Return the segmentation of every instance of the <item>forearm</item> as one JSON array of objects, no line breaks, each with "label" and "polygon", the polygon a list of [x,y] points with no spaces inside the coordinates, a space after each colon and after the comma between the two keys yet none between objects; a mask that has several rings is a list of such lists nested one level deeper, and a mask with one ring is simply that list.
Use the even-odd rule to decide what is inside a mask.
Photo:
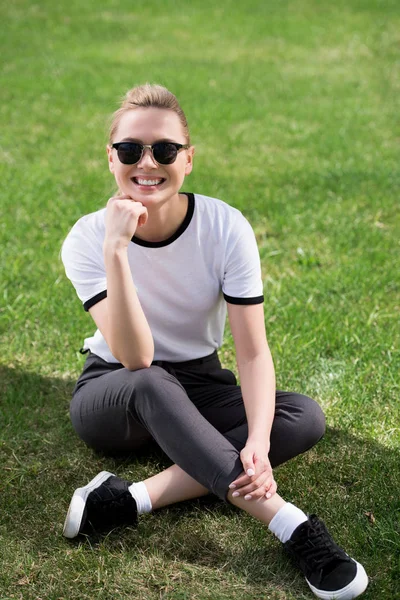
[{"label": "forearm", "polygon": [[126,367],[132,370],[149,367],[154,357],[154,345],[151,332],[137,295],[129,266],[126,247],[104,243],[104,256],[107,279],[107,325],[106,340],[113,355]]},{"label": "forearm", "polygon": [[238,360],[238,367],[242,392],[243,396],[248,424],[249,434],[249,439],[269,439],[269,437],[274,417],[275,405],[275,373],[271,354],[267,345],[263,352],[256,355],[252,358],[248,360]]}]

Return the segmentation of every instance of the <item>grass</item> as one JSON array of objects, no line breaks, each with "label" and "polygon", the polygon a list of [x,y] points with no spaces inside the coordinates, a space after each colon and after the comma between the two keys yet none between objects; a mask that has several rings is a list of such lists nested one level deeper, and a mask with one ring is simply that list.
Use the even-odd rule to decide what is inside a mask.
[{"label": "grass", "polygon": [[[242,210],[256,230],[264,272],[267,333],[275,361],[279,387],[307,393],[319,400],[327,416],[329,431],[318,447],[275,472],[282,495],[323,517],[338,540],[364,564],[372,580],[365,600],[392,600],[400,596],[400,525],[398,491],[400,485],[399,336],[399,72],[400,10],[396,1],[368,0],[314,0],[226,2],[156,0],[137,6],[124,0],[65,2],[15,0],[1,5],[2,36],[1,143],[1,258],[0,469],[0,600],[122,599],[195,600],[304,600],[311,597],[301,577],[289,564],[268,532],[247,517],[211,498],[179,505],[142,518],[138,529],[71,544],[61,537],[62,522],[72,490],[99,470],[108,469],[126,477],[143,478],[169,463],[160,453],[117,460],[92,454],[76,437],[69,422],[68,405],[73,384],[81,368],[80,343],[94,329],[64,275],[58,252],[67,231],[80,216],[103,206],[114,188],[105,162],[106,123],[120,96],[132,85],[148,80],[165,84],[176,93],[186,111],[196,149],[196,166],[184,189],[219,197]],[[228,330],[221,356],[226,366],[234,368],[233,343]]]}]

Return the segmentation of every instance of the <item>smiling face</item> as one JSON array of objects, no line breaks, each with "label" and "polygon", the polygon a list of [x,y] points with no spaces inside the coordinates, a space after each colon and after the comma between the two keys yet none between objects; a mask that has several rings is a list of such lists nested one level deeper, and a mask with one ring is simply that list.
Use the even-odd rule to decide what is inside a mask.
[{"label": "smiling face", "polygon": [[[145,149],[139,162],[133,165],[126,165],[120,162],[116,150],[107,145],[109,168],[114,175],[117,184],[121,193],[128,196],[149,208],[161,205],[168,201],[178,198],[178,194],[185,177],[192,171],[194,148],[184,149],[179,151],[175,162],[169,165],[158,164],[153,158],[150,149]],[[132,141],[150,145],[160,141],[170,141],[182,144],[187,143],[181,122],[177,114],[171,110],[151,107],[141,108],[129,110],[123,114],[120,120],[112,142]]]}]

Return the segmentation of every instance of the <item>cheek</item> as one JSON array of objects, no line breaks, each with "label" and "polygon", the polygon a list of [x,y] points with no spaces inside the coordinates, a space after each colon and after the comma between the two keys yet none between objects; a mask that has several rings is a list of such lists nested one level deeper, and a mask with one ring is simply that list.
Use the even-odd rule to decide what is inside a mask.
[{"label": "cheek", "polygon": [[182,161],[182,162],[175,170],[175,177],[180,180],[183,180],[187,174],[188,175],[191,171],[191,165],[187,164],[187,162],[186,161]]},{"label": "cheek", "polygon": [[126,194],[128,194],[130,189],[130,185],[129,185],[131,182],[126,171],[119,169],[115,169],[114,174],[115,181],[121,193]]},{"label": "cheek", "polygon": [[178,181],[180,185],[182,184],[185,178],[185,169],[180,169],[176,171],[175,176],[176,181]]},{"label": "cheek", "polygon": [[114,175],[117,181],[122,181],[127,179],[129,170],[120,166],[114,169]]}]

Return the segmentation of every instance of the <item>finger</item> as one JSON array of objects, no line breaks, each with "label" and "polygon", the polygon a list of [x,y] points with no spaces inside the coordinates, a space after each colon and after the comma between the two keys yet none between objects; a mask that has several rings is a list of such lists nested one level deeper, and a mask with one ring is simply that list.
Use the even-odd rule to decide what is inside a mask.
[{"label": "finger", "polygon": [[111,197],[110,197],[107,203],[107,205],[112,204],[118,201],[123,200],[128,200],[132,202],[132,198],[130,196],[124,195],[119,195]]},{"label": "finger", "polygon": [[269,499],[276,493],[277,489],[277,484],[274,479],[273,481],[265,495],[266,498]]},{"label": "finger", "polygon": [[142,204],[142,203],[138,201],[134,201],[130,198],[128,197],[124,197],[126,198],[116,198],[112,199],[111,205],[126,209],[133,211],[140,211],[145,208]]},{"label": "finger", "polygon": [[232,482],[229,486],[230,489],[233,489],[243,487],[241,486],[246,485],[252,480],[244,473],[242,473],[237,479]]},{"label": "finger", "polygon": [[249,485],[247,484],[251,483],[251,479],[247,475],[243,478],[238,479],[240,480],[236,480],[229,485],[229,489],[236,490],[242,490],[243,487]]},{"label": "finger", "polygon": [[276,491],[276,486],[275,482],[270,483],[272,484],[267,483],[262,485],[258,488],[251,492],[247,492],[244,496],[244,500],[258,500],[262,498],[270,499]]},{"label": "finger", "polygon": [[138,220],[138,225],[139,227],[144,226],[148,219],[148,213],[146,208],[144,206],[144,212],[141,213]]},{"label": "finger", "polygon": [[236,497],[243,496],[245,497],[249,495],[257,497],[261,497],[265,495],[269,490],[272,484],[273,480],[272,476],[266,476],[263,473],[261,476],[245,485],[241,487],[237,487],[233,489],[232,497]]},{"label": "finger", "polygon": [[[256,481],[256,476],[250,477],[243,472],[239,477],[230,484],[229,489],[238,489],[249,484],[252,481]],[[268,462],[267,467],[263,471],[258,473],[258,477],[264,475],[264,477],[269,475],[272,481],[272,471]]]},{"label": "finger", "polygon": [[254,476],[256,471],[252,453],[248,451],[246,451],[246,449],[247,448],[243,449],[240,455],[244,471],[249,477]]},{"label": "finger", "polygon": [[148,209],[138,202],[133,202],[127,199],[116,199],[113,203],[108,206],[108,210],[107,215],[110,215],[110,218],[135,219],[137,224],[140,220],[142,224],[145,224],[148,215],[147,210]]},{"label": "finger", "polygon": [[236,489],[234,488],[239,488],[243,486],[243,485],[247,485],[251,480],[246,474],[242,475],[233,481],[232,482],[229,486],[230,491]]},{"label": "finger", "polygon": [[245,495],[257,493],[259,495],[266,494],[270,487],[272,482],[272,477],[267,476],[267,478],[264,473],[263,475],[254,481],[240,489],[241,495]]}]

